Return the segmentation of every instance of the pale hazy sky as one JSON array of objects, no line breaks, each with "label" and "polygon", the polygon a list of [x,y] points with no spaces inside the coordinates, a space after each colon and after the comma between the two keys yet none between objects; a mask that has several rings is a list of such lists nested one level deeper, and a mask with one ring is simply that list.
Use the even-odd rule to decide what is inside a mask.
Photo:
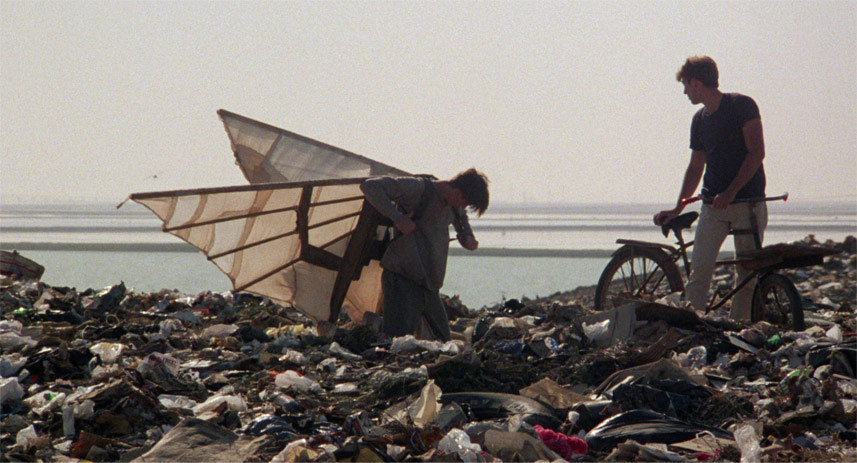
[{"label": "pale hazy sky", "polygon": [[120,201],[133,192],[244,184],[216,110],[223,108],[416,173],[432,173],[444,178],[474,165],[491,179],[492,201],[674,202],[689,155],[689,125],[696,108],[686,99],[674,75],[687,56],[707,53],[719,63],[721,90],[747,93],[758,102],[764,123],[769,195],[788,191],[795,200],[857,200],[857,1],[598,1],[526,2],[258,1],[254,2],[94,1],[25,2],[2,0],[0,172],[2,202]]}]

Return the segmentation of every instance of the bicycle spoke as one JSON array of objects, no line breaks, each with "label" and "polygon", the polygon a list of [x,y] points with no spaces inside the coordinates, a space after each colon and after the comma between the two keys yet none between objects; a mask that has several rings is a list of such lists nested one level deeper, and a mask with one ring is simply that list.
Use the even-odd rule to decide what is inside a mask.
[{"label": "bicycle spoke", "polygon": [[[619,254],[612,259],[603,273],[596,290],[596,307],[601,308],[613,307],[624,299],[639,299],[652,300],[672,292],[673,287],[680,288],[681,278],[666,254],[659,250],[645,248],[640,250],[635,249],[623,255]],[[664,270],[664,265],[669,266],[670,273]]]}]

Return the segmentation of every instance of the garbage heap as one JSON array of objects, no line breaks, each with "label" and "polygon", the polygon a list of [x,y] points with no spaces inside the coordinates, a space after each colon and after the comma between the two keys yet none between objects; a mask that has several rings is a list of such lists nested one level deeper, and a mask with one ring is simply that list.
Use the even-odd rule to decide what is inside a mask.
[{"label": "garbage heap", "polygon": [[0,299],[1,446],[3,461],[478,461],[857,461],[857,378],[857,331],[855,293],[857,274],[853,236],[843,243],[829,243],[845,250],[816,267],[785,271],[805,297],[807,329],[796,333],[762,322],[744,326],[717,314],[706,315],[656,302],[639,302],[608,312],[593,312],[591,286],[534,300],[513,300],[482,310],[469,310],[455,298],[445,298],[456,339],[444,344],[407,337],[387,339],[375,332],[376,319],[359,326],[345,320],[323,337],[303,315],[249,294],[235,293],[187,295],[174,291],[138,293],[121,284],[100,290],[53,287],[37,282],[3,281]]}]

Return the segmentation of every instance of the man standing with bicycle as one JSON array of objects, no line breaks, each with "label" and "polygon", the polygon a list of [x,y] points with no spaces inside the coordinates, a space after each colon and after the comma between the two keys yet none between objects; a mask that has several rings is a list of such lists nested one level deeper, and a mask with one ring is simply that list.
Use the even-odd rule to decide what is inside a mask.
[{"label": "man standing with bicycle", "polygon": [[[676,75],[692,105],[702,103],[703,107],[693,116],[690,140],[691,158],[684,177],[676,207],[656,214],[654,218],[655,225],[663,225],[679,215],[685,206],[684,199],[692,197],[701,179],[703,203],[695,234],[690,276],[686,288],[686,298],[697,311],[707,307],[709,289],[718,253],[723,242],[731,230],[757,230],[758,242],[751,233],[733,233],[736,255],[759,247],[767,221],[766,202],[734,202],[748,199],[764,197],[766,184],[763,161],[765,155],[762,125],[757,105],[752,98],[736,93],[722,93],[719,89],[717,64],[708,56],[695,56],[687,59]],[[750,321],[754,282],[750,282],[733,297],[730,317],[736,320]],[[737,264],[737,281],[741,281],[750,271]]]}]

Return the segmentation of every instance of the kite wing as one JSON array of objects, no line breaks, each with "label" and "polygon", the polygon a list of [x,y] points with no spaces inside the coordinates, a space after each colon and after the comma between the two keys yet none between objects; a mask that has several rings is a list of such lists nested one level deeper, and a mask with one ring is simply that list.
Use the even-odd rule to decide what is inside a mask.
[{"label": "kite wing", "polygon": [[163,230],[178,237],[199,249],[231,280],[235,290],[266,296],[279,303],[293,306],[316,321],[336,321],[343,306],[354,321],[360,321],[365,311],[380,312],[381,294],[379,261],[369,259],[378,229],[378,214],[365,200],[359,186],[365,177],[291,182],[263,183],[241,186],[131,194],[130,199],[148,208],[163,221]]}]

